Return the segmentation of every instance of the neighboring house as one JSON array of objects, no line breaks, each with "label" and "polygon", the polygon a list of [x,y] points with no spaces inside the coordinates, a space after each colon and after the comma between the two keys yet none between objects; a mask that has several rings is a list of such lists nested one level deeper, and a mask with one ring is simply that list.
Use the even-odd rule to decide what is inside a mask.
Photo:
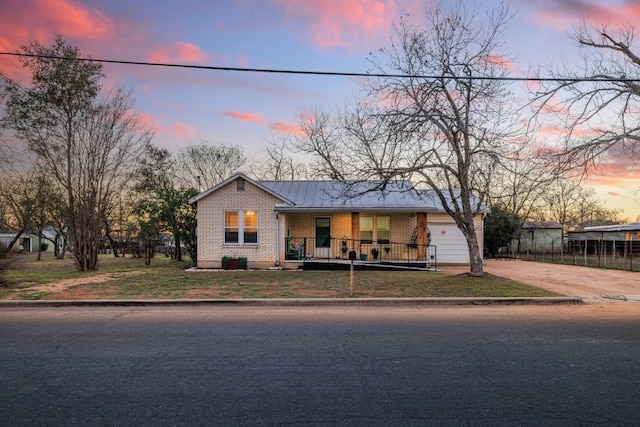
[{"label": "neighboring house", "polygon": [[584,230],[568,232],[568,251],[572,253],[585,253],[585,248],[587,254],[610,253],[615,253],[626,256],[631,253],[636,254],[640,251],[640,223],[624,224],[601,226],[585,227]]},{"label": "neighboring house", "polygon": [[[265,268],[276,266],[295,268],[310,260],[340,261],[349,259],[349,252],[356,251],[359,261],[403,261],[407,262],[469,264],[467,241],[432,192],[425,190],[410,190],[410,183],[402,181],[388,183],[384,191],[374,189],[376,183],[368,182],[348,185],[337,181],[255,181],[243,174],[237,174],[192,198],[189,203],[197,203],[198,268],[220,268],[223,256],[247,257],[249,268]],[[483,214],[479,214],[475,220],[482,249]]]},{"label": "neighboring house", "polygon": [[[26,234],[22,234],[13,246],[12,249],[14,251],[19,251],[21,252],[27,250],[31,247],[31,241],[30,237]],[[0,242],[4,247],[8,247],[8,246],[15,237],[17,233],[0,233]]]},{"label": "neighboring house", "polygon": [[46,243],[47,247],[46,252],[56,253],[56,245],[64,247],[63,239],[52,226],[47,226],[42,230],[43,236],[42,238],[36,234],[29,233],[30,242],[30,246],[28,250],[26,246],[24,251],[30,251],[37,252],[38,248],[41,243]]},{"label": "neighboring house", "polygon": [[512,243],[512,250],[518,253],[538,253],[561,252],[563,245],[563,225],[557,222],[547,221],[528,221],[523,224],[521,228],[519,239]]}]

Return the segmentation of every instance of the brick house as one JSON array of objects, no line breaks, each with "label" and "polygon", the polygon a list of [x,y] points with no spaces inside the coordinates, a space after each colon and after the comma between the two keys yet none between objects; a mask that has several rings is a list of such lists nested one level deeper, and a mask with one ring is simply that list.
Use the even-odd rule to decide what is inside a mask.
[{"label": "brick house", "polygon": [[[192,198],[189,202],[197,204],[198,268],[220,268],[223,256],[247,257],[249,268],[266,268],[276,266],[287,268],[296,268],[313,260],[337,262],[349,259],[349,252],[354,251],[358,254],[357,262],[412,263],[428,265],[434,263],[469,264],[469,257],[466,240],[453,221],[444,211],[438,199],[429,190],[411,190],[411,183],[404,181],[388,183],[384,190],[375,189],[376,182],[344,183],[333,181],[258,181],[239,173]],[[483,230],[483,213],[476,217],[477,230]],[[483,242],[480,231],[480,248]]]}]

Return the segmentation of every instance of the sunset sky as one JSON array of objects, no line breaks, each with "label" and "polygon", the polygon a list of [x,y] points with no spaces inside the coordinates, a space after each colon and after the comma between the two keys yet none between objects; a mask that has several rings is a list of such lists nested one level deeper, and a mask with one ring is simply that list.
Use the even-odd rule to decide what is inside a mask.
[{"label": "sunset sky", "polygon": [[[427,0],[83,0],[0,0],[0,52],[14,52],[35,39],[48,46],[57,33],[92,58],[217,66],[345,72],[367,72],[370,68],[367,55],[388,43],[393,24],[404,14],[419,23]],[[329,77],[160,68],[129,65],[105,64],[105,86],[119,84],[134,90],[135,110],[156,133],[154,143],[159,146],[174,149],[202,139],[214,144],[238,145],[250,156],[257,154],[273,136],[296,132],[300,116],[314,108],[337,109],[357,93],[361,79],[354,77]],[[513,76],[525,76],[529,69],[554,63],[577,61],[575,44],[568,35],[581,20],[616,28],[628,22],[640,22],[640,4],[635,0],[512,0],[510,10],[516,14],[509,24],[505,40],[505,52],[514,59],[508,66]],[[621,156],[610,159],[592,174],[589,182],[611,209],[623,209],[625,217],[633,221],[640,215],[640,171]],[[0,56],[0,72],[26,86],[30,77],[14,57]],[[498,1],[482,0],[479,4],[492,8]]]}]

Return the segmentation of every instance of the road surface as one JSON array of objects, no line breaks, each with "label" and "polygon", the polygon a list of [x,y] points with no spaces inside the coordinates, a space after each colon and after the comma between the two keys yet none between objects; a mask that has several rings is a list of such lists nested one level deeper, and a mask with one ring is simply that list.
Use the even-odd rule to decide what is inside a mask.
[{"label": "road surface", "polygon": [[10,426],[60,425],[247,426],[274,425],[316,426],[511,425],[607,425],[630,426],[640,424],[640,305],[587,304],[573,306],[427,307],[382,308],[378,307],[181,307],[0,309],[0,424]]}]

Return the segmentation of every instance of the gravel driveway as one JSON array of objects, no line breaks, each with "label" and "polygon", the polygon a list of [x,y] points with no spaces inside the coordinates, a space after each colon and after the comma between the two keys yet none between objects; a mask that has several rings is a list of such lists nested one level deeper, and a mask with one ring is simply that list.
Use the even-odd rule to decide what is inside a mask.
[{"label": "gravel driveway", "polygon": [[[570,296],[580,297],[586,302],[606,302],[621,301],[640,302],[640,273],[573,266],[516,260],[488,260],[485,266],[485,271],[492,274]],[[468,267],[450,266],[442,266],[441,271],[451,273],[468,271]]]}]

